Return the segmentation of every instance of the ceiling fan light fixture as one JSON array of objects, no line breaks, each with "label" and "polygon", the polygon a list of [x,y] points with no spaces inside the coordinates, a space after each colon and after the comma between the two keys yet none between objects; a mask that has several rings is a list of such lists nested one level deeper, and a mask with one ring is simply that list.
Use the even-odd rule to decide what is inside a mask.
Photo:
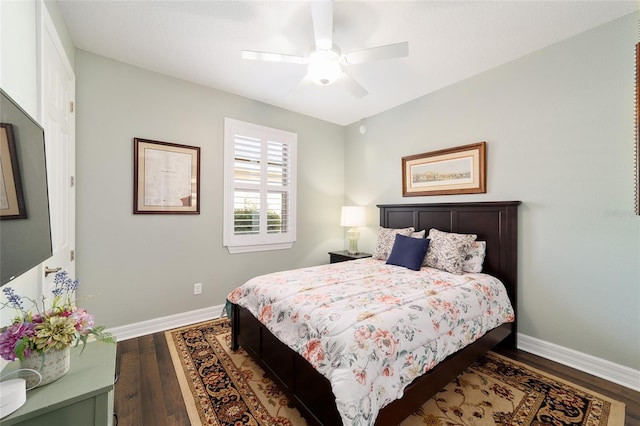
[{"label": "ceiling fan light fixture", "polygon": [[343,54],[337,45],[333,44],[333,0],[317,0],[310,2],[315,44],[312,47],[309,55],[305,57],[301,56],[254,51],[243,51],[241,56],[245,59],[302,64],[307,65],[307,72],[294,88],[313,83],[322,86],[327,86],[337,81],[354,97],[358,99],[368,95],[368,91],[346,72],[343,70],[343,66],[408,56],[408,41],[351,51]]},{"label": "ceiling fan light fixture", "polygon": [[340,55],[333,50],[325,49],[316,49],[309,57],[309,62],[307,70],[309,78],[318,85],[324,86],[329,85],[336,81],[340,76],[342,72],[340,62]]}]

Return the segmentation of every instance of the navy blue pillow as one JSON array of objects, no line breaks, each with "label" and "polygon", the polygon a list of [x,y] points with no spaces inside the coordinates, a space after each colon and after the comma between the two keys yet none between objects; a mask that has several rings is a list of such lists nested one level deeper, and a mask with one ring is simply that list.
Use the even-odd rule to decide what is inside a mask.
[{"label": "navy blue pillow", "polygon": [[426,254],[430,239],[416,238],[397,234],[395,240],[391,253],[386,263],[389,264],[405,267],[414,270],[420,270],[423,261]]}]

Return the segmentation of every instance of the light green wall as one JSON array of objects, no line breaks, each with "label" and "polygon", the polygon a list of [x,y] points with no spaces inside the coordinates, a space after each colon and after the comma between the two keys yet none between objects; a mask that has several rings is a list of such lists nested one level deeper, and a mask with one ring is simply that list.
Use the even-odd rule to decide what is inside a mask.
[{"label": "light green wall", "polygon": [[[105,326],[114,327],[223,304],[228,293],[251,277],[268,272],[329,262],[327,251],[343,247],[343,230],[339,226],[340,208],[343,202],[344,165],[343,160],[344,128],[339,126],[247,99],[144,70],[83,51],[76,51],[77,140],[77,276],[82,280],[81,295],[96,295],[84,304]],[[229,117],[298,133],[298,199],[297,241],[292,249],[267,252],[230,255],[222,243],[223,203],[223,117]],[[133,137],[201,147],[201,215],[133,215]],[[203,295],[193,296],[193,283],[203,283]]]},{"label": "light green wall", "polygon": [[[492,200],[521,200],[519,238],[519,331],[524,334],[636,369],[640,369],[640,217],[633,215],[634,56],[639,14],[633,14],[495,69],[368,119],[366,135],[358,134],[357,123],[347,127],[345,189],[347,198],[368,206],[369,222],[375,225],[378,215],[375,203],[434,202]],[[487,194],[403,198],[401,191],[401,157],[471,143],[487,140]],[[375,226],[363,233],[361,248],[372,250],[375,242]]]}]

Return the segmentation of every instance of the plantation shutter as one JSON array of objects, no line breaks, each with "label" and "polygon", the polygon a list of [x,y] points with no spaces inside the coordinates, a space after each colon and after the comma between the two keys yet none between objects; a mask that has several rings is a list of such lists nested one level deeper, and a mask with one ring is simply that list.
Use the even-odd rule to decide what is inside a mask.
[{"label": "plantation shutter", "polygon": [[239,252],[290,248],[295,239],[295,152],[297,135],[287,132],[225,118],[225,222],[224,243],[232,253]]},{"label": "plantation shutter", "polygon": [[289,188],[288,184],[290,171],[290,162],[288,144],[270,141],[267,144],[267,180],[268,184],[267,201],[267,233],[286,233],[288,229],[289,203]]},{"label": "plantation shutter", "polygon": [[234,235],[243,235],[258,234],[260,231],[260,215],[259,215],[261,203],[260,191],[261,183],[261,165],[262,161],[261,147],[261,143],[259,139],[244,137],[236,134],[234,142]]}]

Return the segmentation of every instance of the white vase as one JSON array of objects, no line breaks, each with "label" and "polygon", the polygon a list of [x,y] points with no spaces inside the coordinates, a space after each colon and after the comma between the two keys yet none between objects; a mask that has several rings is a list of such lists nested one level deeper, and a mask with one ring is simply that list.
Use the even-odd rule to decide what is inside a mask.
[{"label": "white vase", "polygon": [[21,368],[36,370],[42,375],[42,380],[39,384],[40,379],[36,374],[29,372],[24,373],[27,389],[37,385],[40,386],[50,383],[58,379],[67,373],[70,367],[70,347],[59,350],[51,350],[41,353],[34,351],[21,362]]}]

